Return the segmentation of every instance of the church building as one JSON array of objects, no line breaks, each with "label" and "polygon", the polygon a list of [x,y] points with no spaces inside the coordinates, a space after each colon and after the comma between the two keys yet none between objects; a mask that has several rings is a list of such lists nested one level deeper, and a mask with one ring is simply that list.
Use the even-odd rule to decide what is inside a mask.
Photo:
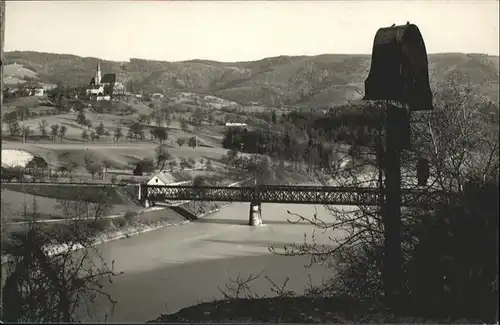
[{"label": "church building", "polygon": [[91,99],[102,100],[110,100],[115,95],[122,95],[125,91],[124,85],[116,80],[116,73],[108,73],[101,76],[100,61],[97,62],[96,72],[95,76],[91,78],[89,86],[86,91],[87,95],[89,95]]}]

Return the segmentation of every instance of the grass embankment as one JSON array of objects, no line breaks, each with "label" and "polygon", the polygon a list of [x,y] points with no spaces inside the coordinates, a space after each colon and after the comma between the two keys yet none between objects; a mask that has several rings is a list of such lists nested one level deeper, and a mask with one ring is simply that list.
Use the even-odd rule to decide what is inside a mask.
[{"label": "grass embankment", "polygon": [[389,314],[383,311],[371,308],[365,303],[342,297],[334,298],[287,297],[286,298],[238,299],[216,301],[185,308],[176,313],[168,315],[163,315],[154,320],[148,321],[148,323],[165,323],[169,322],[192,323],[260,323],[264,322],[277,323],[337,323],[341,324],[352,323],[385,323],[412,324],[416,323],[437,324],[470,324],[471,320],[429,319],[414,317],[400,317]]},{"label": "grass embankment", "polygon": [[[66,218],[63,207],[65,203],[86,202],[99,204],[104,201],[107,206],[106,216],[97,221],[92,218],[88,220],[82,220],[82,215],[78,221],[90,226],[88,230],[91,236],[97,237],[99,241],[103,241],[130,236],[149,229],[154,229],[170,225],[175,225],[194,220],[205,214],[216,211],[228,203],[221,202],[188,202],[180,206],[172,208],[168,207],[152,209],[143,209],[136,200],[135,194],[137,189],[133,187],[104,187],[100,188],[93,186],[62,186],[38,184],[33,184],[29,186],[23,186],[8,183],[2,185],[2,202],[6,204],[2,207],[3,220],[7,226],[6,233],[21,233],[25,231],[27,225],[19,222],[32,220],[33,215],[36,211],[36,220],[53,219],[42,225],[48,231],[64,230],[66,226]],[[69,220],[70,224],[75,220]]]},{"label": "grass embankment", "polygon": [[66,186],[54,186],[39,184],[31,184],[27,186],[16,184],[3,183],[1,186],[3,221],[12,222],[28,220],[32,214],[36,212],[38,219],[64,219],[65,217],[61,208],[67,203],[79,201],[93,203],[106,204],[107,214],[112,215],[129,212],[135,212],[139,211],[141,207],[133,196],[135,187],[127,188],[99,188],[87,186],[70,187]]},{"label": "grass embankment", "polygon": [[[121,142],[117,144],[107,143],[79,143],[75,144],[61,143],[31,143],[7,142],[1,145],[3,149],[12,149],[23,150],[43,158],[52,166],[56,167],[74,163],[84,172],[88,174],[81,166],[85,166],[85,157],[91,157],[96,161],[106,161],[111,169],[117,169],[131,172],[131,167],[139,161],[146,157],[154,157],[157,144],[153,143]],[[225,154],[227,150],[222,148],[211,148],[199,147],[194,149],[186,146],[182,147],[173,147],[168,149],[169,153],[178,161],[182,158],[188,159],[192,158],[198,161],[202,158],[216,163]]]}]

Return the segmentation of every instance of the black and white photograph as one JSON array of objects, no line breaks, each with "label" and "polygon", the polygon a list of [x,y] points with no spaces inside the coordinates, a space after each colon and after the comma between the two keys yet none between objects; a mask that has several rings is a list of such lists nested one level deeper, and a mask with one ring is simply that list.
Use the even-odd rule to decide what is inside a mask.
[{"label": "black and white photograph", "polygon": [[41,1],[0,0],[1,213],[0,323],[62,323],[389,324],[498,324],[500,0],[163,1],[159,0]]}]

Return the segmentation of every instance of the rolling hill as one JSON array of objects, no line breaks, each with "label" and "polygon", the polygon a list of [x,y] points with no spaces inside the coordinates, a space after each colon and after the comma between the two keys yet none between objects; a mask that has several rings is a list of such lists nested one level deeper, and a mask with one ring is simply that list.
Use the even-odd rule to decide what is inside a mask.
[{"label": "rolling hill", "polygon": [[[245,105],[256,103],[275,106],[288,105],[315,107],[339,105],[361,97],[370,62],[370,55],[348,55],[327,54],[315,56],[283,56],[263,59],[258,61],[229,63],[201,60],[195,60],[179,62],[169,62],[138,59],[132,59],[128,62],[101,61],[102,71],[117,73],[118,79],[126,83],[132,91],[143,89],[153,92],[169,89],[214,95]],[[499,57],[479,54],[443,53],[429,55],[430,75],[433,83],[441,84],[451,77],[462,83],[471,83],[477,91],[489,97],[491,101],[498,102],[499,82]],[[34,72],[45,82],[73,85],[86,85],[93,74],[97,58],[85,58],[73,55],[17,51],[5,53],[7,64],[15,63]]]}]

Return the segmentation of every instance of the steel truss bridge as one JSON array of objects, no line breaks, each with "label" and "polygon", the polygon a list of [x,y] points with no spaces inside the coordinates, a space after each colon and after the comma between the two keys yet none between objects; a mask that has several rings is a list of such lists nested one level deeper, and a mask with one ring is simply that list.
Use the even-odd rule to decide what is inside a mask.
[{"label": "steel truss bridge", "polygon": [[[182,186],[141,185],[139,199],[152,202],[171,201],[209,201],[232,202],[279,203],[310,204],[339,205],[380,205],[380,189],[376,188],[344,187],[300,186],[278,186],[236,187],[216,187],[208,186],[204,187]],[[427,203],[449,199],[453,195],[444,192],[420,190],[416,189],[402,189],[402,206],[419,206]]]},{"label": "steel truss bridge", "polygon": [[[115,187],[136,188],[131,192],[135,192],[141,202],[148,204],[165,201],[196,201],[229,202],[272,203],[337,205],[370,206],[379,206],[381,197],[380,189],[371,187],[336,187],[314,186],[276,186],[270,185],[233,187],[229,186],[194,186],[130,184],[107,184],[85,183],[60,183],[44,182],[38,183],[17,182],[5,184],[27,186],[47,186],[89,188],[111,188]],[[417,189],[401,189],[401,200],[402,206],[425,206],[434,202],[440,202],[455,198],[455,194],[440,191]]]}]

